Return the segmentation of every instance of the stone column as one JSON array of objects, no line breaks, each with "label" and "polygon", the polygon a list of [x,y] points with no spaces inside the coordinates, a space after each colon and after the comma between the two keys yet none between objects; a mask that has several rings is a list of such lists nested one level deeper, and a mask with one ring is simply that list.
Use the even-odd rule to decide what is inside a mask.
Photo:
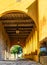
[{"label": "stone column", "polygon": [[0,60],[3,60],[4,58],[4,48],[3,39],[3,35],[2,32],[3,34],[2,29],[2,23],[0,21]]}]

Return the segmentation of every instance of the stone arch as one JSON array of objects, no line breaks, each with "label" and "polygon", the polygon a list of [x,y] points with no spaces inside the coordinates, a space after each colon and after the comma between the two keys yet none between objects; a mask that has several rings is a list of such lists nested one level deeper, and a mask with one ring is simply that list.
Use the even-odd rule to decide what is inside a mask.
[{"label": "stone arch", "polygon": [[10,48],[14,46],[14,45],[18,45],[22,47],[23,49],[23,44],[22,46],[19,42],[19,44],[14,44],[10,46]]},{"label": "stone arch", "polygon": [[38,25],[36,23],[28,13],[29,12],[27,12],[20,10],[8,10],[10,11],[6,11],[1,14],[0,13],[0,17],[1,17],[9,13],[14,12],[19,12],[24,13],[32,19],[35,24],[37,31],[38,29]]},{"label": "stone arch", "polygon": [[[27,13],[23,11],[17,10],[9,10],[11,11],[7,11],[1,14],[0,17],[1,17],[8,14],[9,13],[15,12],[19,12],[24,13],[32,19],[30,15]],[[33,22],[35,23],[35,27],[38,32],[37,28],[37,26],[34,20]],[[20,44],[19,43],[19,45],[20,45]]]},{"label": "stone arch", "polygon": [[12,45],[10,48],[14,46],[17,45],[21,47],[23,46],[19,44],[15,44],[15,45]]},{"label": "stone arch", "polygon": [[[23,49],[20,45],[13,45],[10,49],[10,53],[14,55],[14,58],[16,54],[16,59],[18,59],[18,56],[19,58],[22,57]],[[20,55],[21,56],[19,56],[19,55]]]}]

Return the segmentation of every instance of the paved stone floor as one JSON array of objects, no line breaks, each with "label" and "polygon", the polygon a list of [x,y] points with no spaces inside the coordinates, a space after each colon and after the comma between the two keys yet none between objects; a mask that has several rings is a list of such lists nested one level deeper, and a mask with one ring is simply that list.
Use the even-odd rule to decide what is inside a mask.
[{"label": "paved stone floor", "polygon": [[42,65],[38,63],[33,61],[26,61],[20,60],[22,61],[0,61],[0,65]]}]

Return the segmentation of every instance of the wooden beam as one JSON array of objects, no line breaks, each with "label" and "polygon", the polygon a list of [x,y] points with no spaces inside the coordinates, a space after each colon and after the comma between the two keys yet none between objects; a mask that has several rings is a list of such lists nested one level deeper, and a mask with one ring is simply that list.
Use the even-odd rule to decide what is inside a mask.
[{"label": "wooden beam", "polygon": [[14,34],[19,35],[24,34],[29,34],[31,32],[21,32],[20,34],[20,30],[18,34],[15,32],[17,31],[14,32],[6,32],[9,34]]},{"label": "wooden beam", "polygon": [[[12,16],[11,14],[10,16],[5,16],[0,18],[0,20],[28,20],[28,19],[32,19],[30,17],[27,16],[24,16],[22,15],[22,16]],[[23,16],[23,17],[22,17]]]},{"label": "wooden beam", "polygon": [[20,36],[28,36],[30,34],[26,33],[28,34],[10,34],[10,33],[7,35],[12,36],[17,36],[15,35]]},{"label": "wooden beam", "polygon": [[13,20],[0,20],[1,22],[5,24],[6,23],[7,24],[11,24],[9,23],[14,24],[16,23],[17,25],[17,23],[22,24],[22,23],[26,24],[30,23],[34,24],[34,23],[31,19],[25,20],[21,20],[17,19],[19,20],[15,20],[11,19]]},{"label": "wooden beam", "polygon": [[[30,30],[31,31],[25,30],[26,31],[23,30],[19,30],[21,34],[22,32],[25,33],[30,33],[32,31]],[[11,33],[16,33],[16,31],[14,30],[7,30],[7,33],[11,32],[9,33],[13,32]]]},{"label": "wooden beam", "polygon": [[20,37],[16,36],[18,37],[10,37],[8,38],[12,38],[15,39],[13,38],[20,39],[26,39],[27,37],[28,36],[24,37]]},{"label": "wooden beam", "polygon": [[[16,27],[18,25],[16,24],[4,24],[4,27]],[[23,26],[27,27],[25,26],[34,26],[34,24],[18,24],[19,27]]]},{"label": "wooden beam", "polygon": [[23,37],[25,38],[21,37],[17,38],[19,37],[8,37],[11,39],[22,40],[26,40],[27,37]]},{"label": "wooden beam", "polygon": [[33,26],[5,26],[5,28],[10,28],[8,29],[13,28],[17,28],[15,29],[20,28],[33,28]]}]

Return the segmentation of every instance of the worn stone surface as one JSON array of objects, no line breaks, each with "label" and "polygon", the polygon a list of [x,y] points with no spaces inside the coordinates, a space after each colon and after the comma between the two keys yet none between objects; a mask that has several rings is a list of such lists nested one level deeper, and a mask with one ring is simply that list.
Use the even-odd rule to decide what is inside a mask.
[{"label": "worn stone surface", "polygon": [[26,61],[20,60],[22,61],[0,61],[0,65],[42,65],[38,63],[33,61]]},{"label": "worn stone surface", "polygon": [[47,56],[41,56],[40,58],[40,62],[44,65],[47,65]]}]

